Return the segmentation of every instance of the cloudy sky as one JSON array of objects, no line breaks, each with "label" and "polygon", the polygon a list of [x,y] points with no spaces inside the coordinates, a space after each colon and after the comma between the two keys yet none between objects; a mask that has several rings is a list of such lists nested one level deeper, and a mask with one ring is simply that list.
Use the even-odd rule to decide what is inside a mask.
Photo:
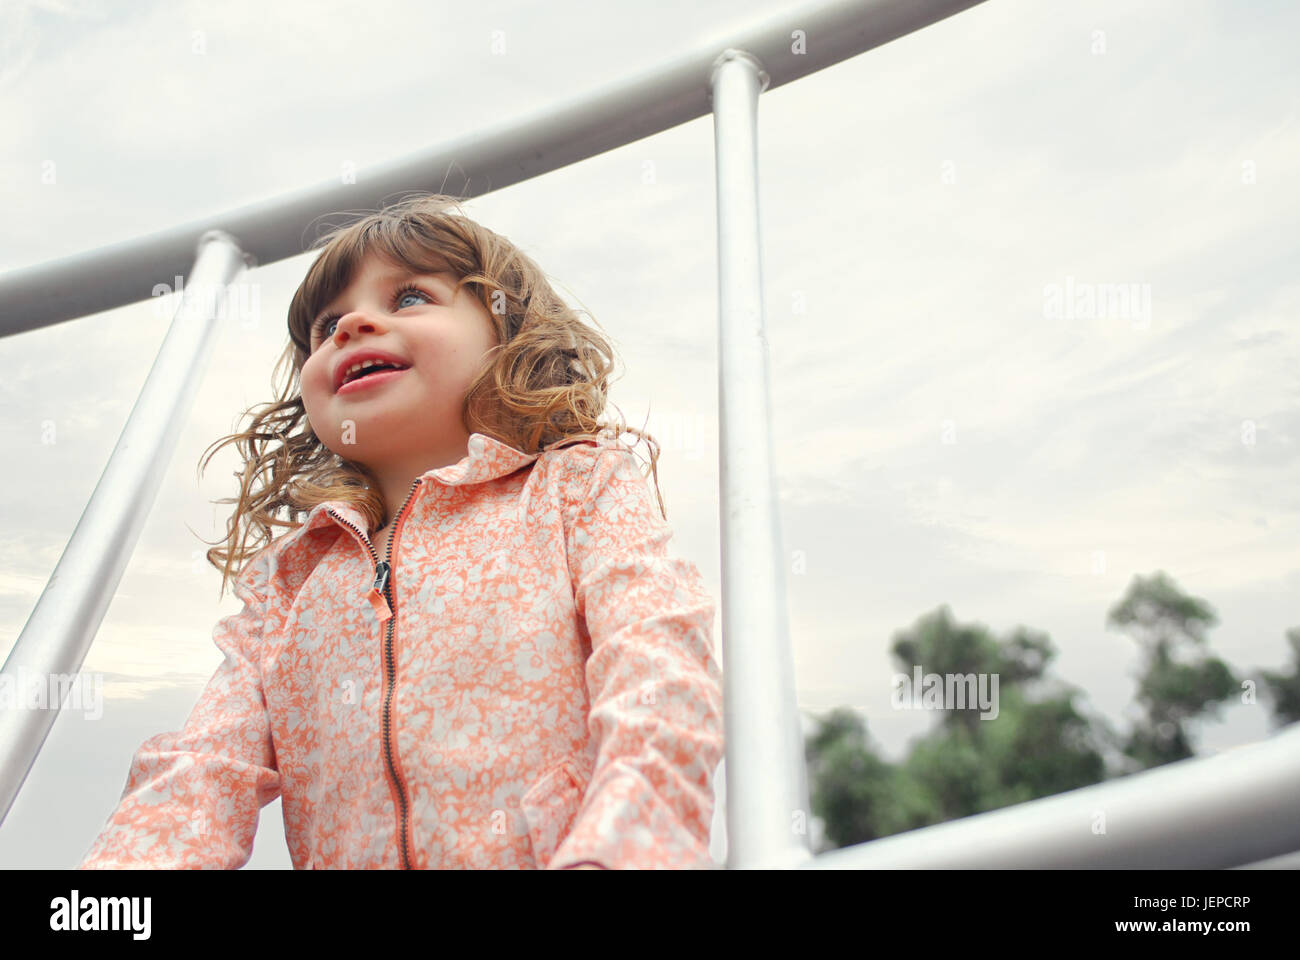
[{"label": "cloudy sky", "polygon": [[[890,708],[892,635],[942,604],[1001,635],[1019,624],[1048,633],[1059,650],[1055,675],[1088,691],[1088,708],[1124,729],[1138,662],[1134,641],[1105,627],[1105,614],[1135,575],[1163,570],[1220,614],[1210,643],[1243,674],[1285,662],[1285,630],[1300,624],[1300,411],[1297,253],[1300,69],[1291,49],[1300,11],[1283,1],[994,1],[763,96],[759,115],[764,277],[772,372],[773,428],[800,707],[809,714],[844,704],[862,710],[878,748],[898,760],[930,717]],[[647,4],[335,2],[9,2],[0,21],[0,271],[79,252],[338,177],[342,164],[379,164],[659,63],[687,45],[793,5],[749,0]],[[631,424],[647,423],[663,447],[660,475],[677,553],[694,560],[719,597],[716,269],[713,125],[708,117],[467,204],[465,211],[519,244],[616,339],[622,365],[612,398]],[[215,621],[239,608],[200,553],[223,533],[235,462],[227,449],[198,481],[197,460],[249,405],[267,400],[288,302],[311,255],[259,268],[260,321],[224,326],[167,476],[82,671],[105,677],[103,718],[63,712],[0,833],[0,866],[65,868],[78,862],[119,797],[133,752],[148,735],[180,727],[221,656],[210,640]],[[15,643],[83,510],[171,320],[166,303],[147,302],[0,340],[7,470],[0,537],[0,650]],[[1198,732],[1203,753],[1258,740],[1270,732],[1264,706],[1234,705]],[[278,801],[264,809],[251,867],[289,867]],[[712,849],[725,854],[720,803]]]}]

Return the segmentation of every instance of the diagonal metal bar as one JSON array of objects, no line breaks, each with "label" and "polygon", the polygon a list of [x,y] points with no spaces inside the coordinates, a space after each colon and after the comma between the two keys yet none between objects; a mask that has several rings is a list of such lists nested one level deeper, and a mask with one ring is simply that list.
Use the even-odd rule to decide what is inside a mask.
[{"label": "diagonal metal bar", "polygon": [[157,493],[205,370],[228,286],[246,264],[234,237],[212,230],[201,238],[193,270],[185,285],[179,307],[105,469],[55,569],[0,672],[0,681],[21,693],[13,709],[0,710],[0,824],[6,817],[67,696],[80,693],[76,677],[117,587]]},{"label": "diagonal metal bar", "polygon": [[984,0],[831,0],[785,11],[732,34],[700,42],[693,50],[649,71],[605,85],[573,101],[444,142],[400,160],[362,168],[354,183],[332,181],[135,239],[0,274],[0,336],[13,335],[148,299],[156,284],[170,284],[189,267],[198,236],[210,229],[223,229],[236,237],[258,265],[301,254],[311,245],[319,218],[341,211],[376,208],[406,192],[442,191],[468,198],[513,185],[710,114],[710,71],[720,50],[730,47],[747,51],[762,60],[773,89],[867,51],[978,4]]}]

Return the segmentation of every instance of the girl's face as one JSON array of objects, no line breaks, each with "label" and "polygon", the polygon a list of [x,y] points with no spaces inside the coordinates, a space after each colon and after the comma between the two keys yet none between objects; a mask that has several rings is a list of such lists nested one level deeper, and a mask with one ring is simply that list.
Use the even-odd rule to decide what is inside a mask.
[{"label": "girl's face", "polygon": [[[409,482],[425,470],[459,461],[466,453],[469,436],[461,419],[463,401],[488,349],[497,344],[495,329],[487,309],[465,289],[455,291],[456,275],[449,270],[423,275],[371,255],[365,258],[350,285],[315,318],[310,334],[311,353],[301,371],[302,398],[314,434],[336,455],[365,465],[381,475],[405,471]],[[349,366],[373,350],[385,360],[406,367],[399,372],[373,374],[339,390]]]}]

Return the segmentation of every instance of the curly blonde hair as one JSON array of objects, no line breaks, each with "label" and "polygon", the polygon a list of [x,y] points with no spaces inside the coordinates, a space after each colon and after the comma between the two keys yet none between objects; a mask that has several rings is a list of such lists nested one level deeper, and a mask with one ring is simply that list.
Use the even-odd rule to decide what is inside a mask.
[{"label": "curly blonde hair", "polygon": [[223,437],[210,446],[201,459],[200,474],[220,448],[235,443],[242,459],[239,495],[213,502],[235,504],[223,544],[207,550],[207,560],[222,573],[222,593],[245,561],[275,540],[274,527],[298,529],[313,506],[328,500],[343,501],[357,509],[375,529],[389,519],[376,477],[364,466],[335,454],[318,439],[309,423],[301,393],[300,372],[310,353],[310,326],[315,316],[350,284],[365,257],[373,255],[422,273],[451,267],[459,277],[455,291],[465,286],[487,309],[498,338],[463,400],[462,419],[467,432],[484,434],[527,453],[538,453],[552,444],[633,434],[647,441],[659,512],[668,519],[657,477],[658,444],[648,433],[624,423],[602,424],[615,355],[613,344],[556,294],[541,268],[512,242],[457,212],[462,199],[443,194],[416,194],[326,233],[311,246],[324,248],[291,299],[287,320],[289,340],[271,376],[275,400],[243,411],[252,418],[247,429]]}]

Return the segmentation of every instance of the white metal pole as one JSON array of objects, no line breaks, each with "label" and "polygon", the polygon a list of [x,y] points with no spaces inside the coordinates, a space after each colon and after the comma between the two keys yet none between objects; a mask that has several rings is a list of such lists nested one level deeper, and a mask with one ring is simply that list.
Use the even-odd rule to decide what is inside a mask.
[{"label": "white metal pole", "polygon": [[757,102],[770,80],[758,59],[743,50],[727,49],[715,62],[711,77],[715,131],[719,281],[719,392],[723,674],[725,691],[727,866],[733,868],[787,867],[811,857],[807,826],[811,819],[789,631],[779,504],[773,470],[767,340],[764,325],[757,159]]},{"label": "white metal pole", "polygon": [[51,728],[65,697],[83,693],[76,677],[115,591],[158,491],[200,383],[229,284],[246,265],[235,238],[218,230],[201,236],[193,271],[185,280],[181,302],[138,397],[98,483],[56,567],[0,673],[17,697],[14,709],[0,710],[0,824],[5,819]]}]

